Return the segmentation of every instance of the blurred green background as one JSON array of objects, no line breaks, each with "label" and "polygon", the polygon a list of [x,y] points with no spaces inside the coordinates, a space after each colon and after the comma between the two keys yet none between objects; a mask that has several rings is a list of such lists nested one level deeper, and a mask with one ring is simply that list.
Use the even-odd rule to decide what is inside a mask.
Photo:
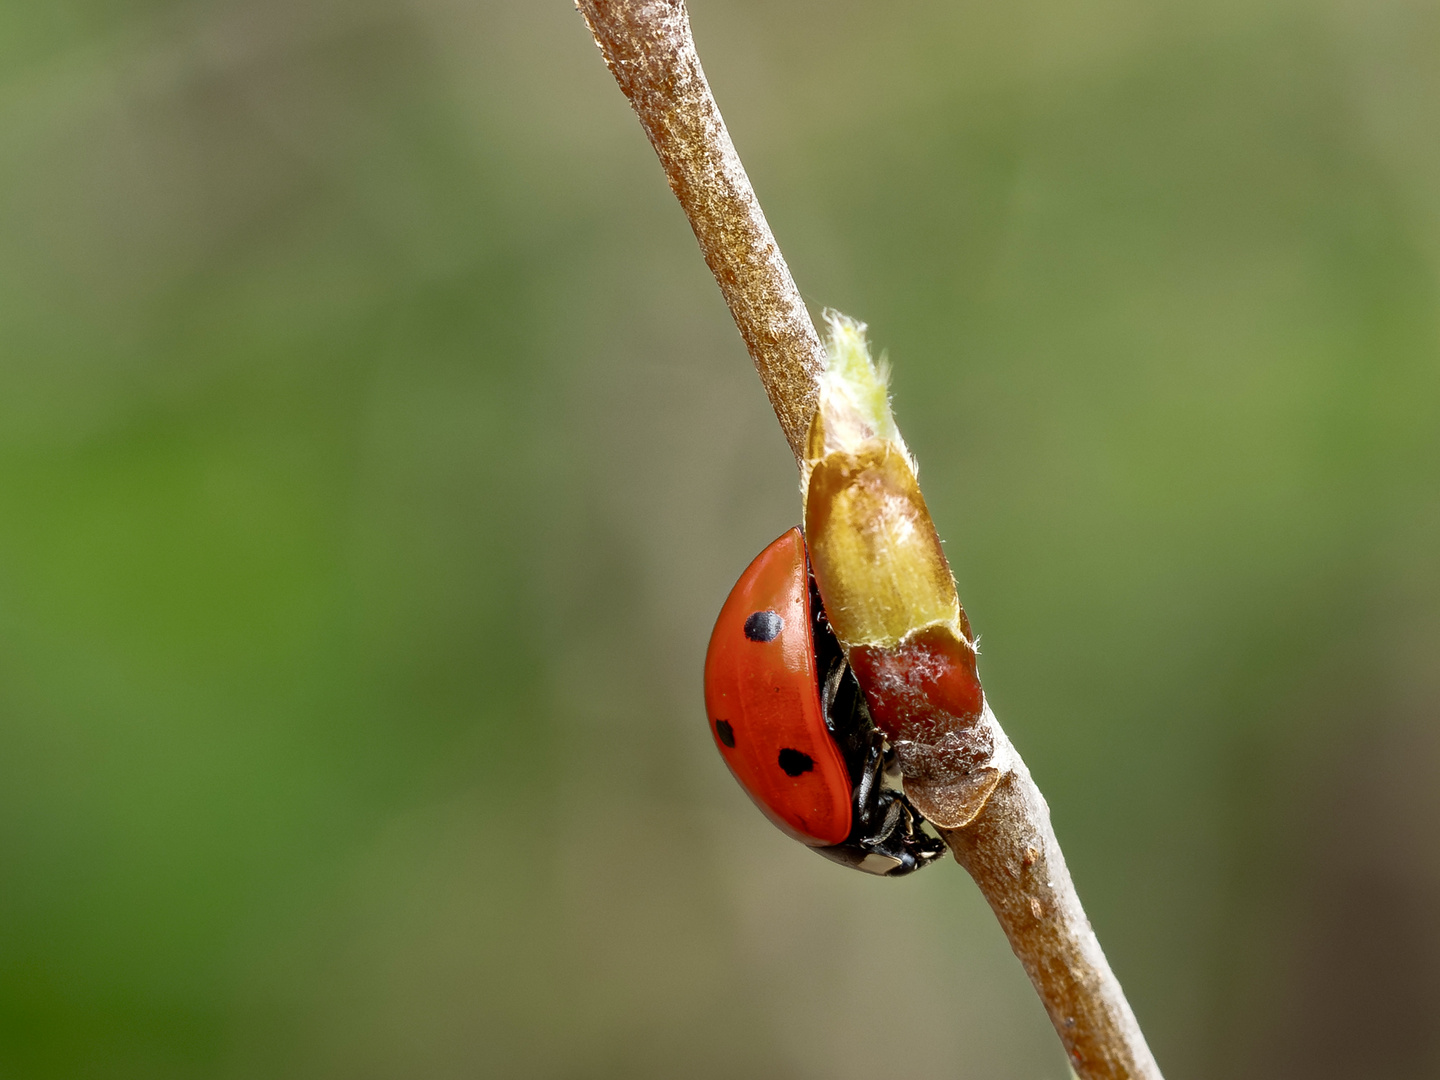
[{"label": "blurred green background", "polygon": [[[714,612],[747,560],[799,517],[792,464],[742,346],[640,130],[565,0],[2,0],[0,35],[0,1075],[7,1077],[927,1077],[1063,1080],[1059,1046],[982,899],[953,864],[900,883],[864,879],[807,854],[766,824],[722,768],[703,724],[699,668]],[[976,628],[989,698],[1047,794],[1083,899],[1169,1078],[1440,1076],[1440,7],[1417,0],[693,2],[694,31],[733,134],[807,299],[863,318],[894,361],[896,405]]]}]

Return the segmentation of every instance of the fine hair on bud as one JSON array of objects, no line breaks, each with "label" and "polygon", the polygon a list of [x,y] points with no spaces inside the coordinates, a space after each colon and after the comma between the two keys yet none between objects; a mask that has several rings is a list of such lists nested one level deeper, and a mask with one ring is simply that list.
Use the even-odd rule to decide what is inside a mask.
[{"label": "fine hair on bud", "polygon": [[866,324],[828,308],[823,314],[828,329],[825,345],[827,364],[818,381],[818,411],[825,415],[823,446],[811,446],[807,455],[812,460],[826,452],[838,450],[852,451],[867,440],[882,440],[903,456],[913,472],[915,466],[893,417],[889,393],[890,366],[883,356],[878,363],[872,358],[867,341]]}]

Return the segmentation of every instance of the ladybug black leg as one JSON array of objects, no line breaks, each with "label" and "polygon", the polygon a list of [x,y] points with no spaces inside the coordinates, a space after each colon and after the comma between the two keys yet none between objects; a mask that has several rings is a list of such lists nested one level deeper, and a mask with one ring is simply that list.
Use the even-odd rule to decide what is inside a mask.
[{"label": "ladybug black leg", "polygon": [[[858,839],[863,849],[897,860],[901,864],[891,873],[905,873],[924,865],[943,854],[945,850],[943,842],[923,831],[923,819],[900,791],[886,789],[881,792],[873,817],[878,819],[877,824]],[[878,812],[880,807],[884,808],[883,815]]]},{"label": "ladybug black leg", "polygon": [[868,831],[876,812],[882,804],[884,790],[882,780],[883,757],[878,748],[872,743],[865,764],[855,788],[854,809],[857,820]]},{"label": "ladybug black leg", "polygon": [[912,830],[910,821],[903,804],[898,798],[893,798],[893,792],[883,820],[871,838],[873,842],[877,845],[888,839],[901,824],[905,820],[905,834],[909,834]]}]

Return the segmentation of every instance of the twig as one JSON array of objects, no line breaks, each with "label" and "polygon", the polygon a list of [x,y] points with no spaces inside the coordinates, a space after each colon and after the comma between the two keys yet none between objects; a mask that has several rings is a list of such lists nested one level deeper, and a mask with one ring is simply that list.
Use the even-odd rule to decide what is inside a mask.
[{"label": "twig", "polygon": [[[639,117],[725,297],[795,455],[804,465],[807,433],[816,408],[818,380],[826,355],[730,140],[695,51],[683,0],[576,0],[609,67]],[[1050,823],[1048,806],[987,705],[977,724],[992,745],[985,767],[998,771],[998,782],[962,826],[941,830],[955,855],[984,893],[1042,1000],[1081,1080],[1161,1080],[1161,1074],[1084,913]]]},{"label": "twig", "polygon": [[671,188],[686,214],[749,351],[792,451],[799,459],[816,401],[816,378],[824,366],[824,350],[809,315],[767,223],[711,93],[695,49],[683,0],[579,0],[577,6],[587,21],[612,74],[630,102],[659,157]]},{"label": "twig", "polygon": [[1011,761],[982,810],[967,827],[941,831],[950,848],[984,894],[1042,1000],[1078,1076],[1084,1080],[1161,1080],[1161,1074],[1122,990],[1087,919],[1051,824],[1049,808],[1021,758],[987,710],[997,740],[997,757],[1008,756]]}]

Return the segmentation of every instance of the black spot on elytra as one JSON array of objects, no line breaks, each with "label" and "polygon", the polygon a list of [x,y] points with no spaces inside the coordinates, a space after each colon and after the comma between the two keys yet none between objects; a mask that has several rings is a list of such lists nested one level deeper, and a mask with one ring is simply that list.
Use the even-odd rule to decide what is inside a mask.
[{"label": "black spot on elytra", "polygon": [[773,611],[756,611],[748,616],[744,624],[744,635],[751,641],[764,643],[774,640],[784,628],[784,619]]},{"label": "black spot on elytra", "polygon": [[789,777],[797,777],[813,769],[814,761],[809,755],[792,748],[784,748],[779,752],[778,761],[781,768]]},{"label": "black spot on elytra", "polygon": [[715,720],[715,730],[720,742],[728,748],[734,748],[735,744],[735,739],[732,725],[728,721],[722,720]]}]

